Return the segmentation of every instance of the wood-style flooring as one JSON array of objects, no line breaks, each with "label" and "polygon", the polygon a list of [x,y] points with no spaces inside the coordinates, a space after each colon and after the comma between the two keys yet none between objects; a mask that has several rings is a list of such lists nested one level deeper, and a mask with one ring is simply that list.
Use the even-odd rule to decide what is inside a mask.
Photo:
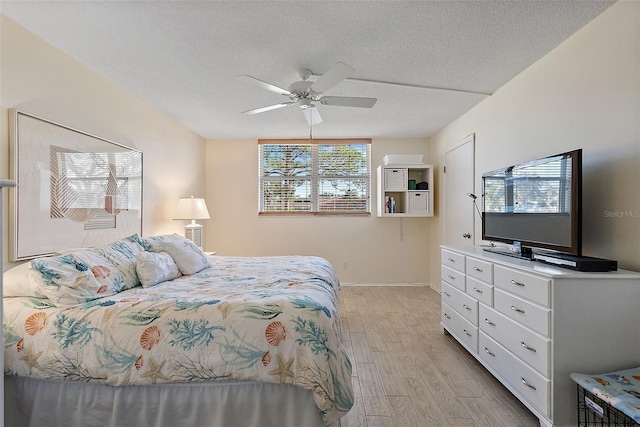
[{"label": "wood-style flooring", "polygon": [[429,287],[407,286],[343,286],[341,290],[341,311],[345,343],[353,365],[352,377],[356,404],[342,420],[342,427],[415,426],[539,426],[538,419],[505,388],[452,337],[444,334],[440,322],[440,295]]}]

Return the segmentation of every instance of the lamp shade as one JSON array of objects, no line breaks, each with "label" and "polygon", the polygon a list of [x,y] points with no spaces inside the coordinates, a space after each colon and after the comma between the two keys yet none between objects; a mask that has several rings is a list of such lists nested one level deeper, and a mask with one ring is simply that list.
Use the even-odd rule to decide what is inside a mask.
[{"label": "lamp shade", "polygon": [[174,219],[179,220],[211,219],[204,199],[191,197],[187,198],[179,198]]}]

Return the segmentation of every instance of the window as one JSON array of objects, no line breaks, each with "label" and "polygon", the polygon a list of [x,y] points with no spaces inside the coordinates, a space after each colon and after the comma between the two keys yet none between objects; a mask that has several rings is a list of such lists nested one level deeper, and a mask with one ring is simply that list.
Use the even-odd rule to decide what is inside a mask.
[{"label": "window", "polygon": [[339,140],[259,140],[259,214],[337,214],[341,215],[370,213],[370,139],[343,139]]}]

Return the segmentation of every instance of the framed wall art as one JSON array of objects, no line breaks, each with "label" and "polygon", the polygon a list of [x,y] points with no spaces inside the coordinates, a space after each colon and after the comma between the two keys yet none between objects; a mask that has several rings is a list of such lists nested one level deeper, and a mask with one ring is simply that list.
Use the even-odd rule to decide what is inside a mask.
[{"label": "framed wall art", "polygon": [[142,152],[108,140],[83,132],[16,110],[10,110],[10,147],[13,160],[11,169],[13,178],[17,184],[10,199],[11,249],[10,256],[13,261],[17,261],[55,253],[65,249],[98,246],[142,231]]}]

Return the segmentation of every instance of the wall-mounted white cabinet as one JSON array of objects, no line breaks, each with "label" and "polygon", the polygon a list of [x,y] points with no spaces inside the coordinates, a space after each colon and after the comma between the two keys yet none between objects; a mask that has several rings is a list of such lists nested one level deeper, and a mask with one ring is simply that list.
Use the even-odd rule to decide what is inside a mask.
[{"label": "wall-mounted white cabinet", "polygon": [[419,164],[388,164],[377,167],[377,217],[433,217],[433,165]]}]

